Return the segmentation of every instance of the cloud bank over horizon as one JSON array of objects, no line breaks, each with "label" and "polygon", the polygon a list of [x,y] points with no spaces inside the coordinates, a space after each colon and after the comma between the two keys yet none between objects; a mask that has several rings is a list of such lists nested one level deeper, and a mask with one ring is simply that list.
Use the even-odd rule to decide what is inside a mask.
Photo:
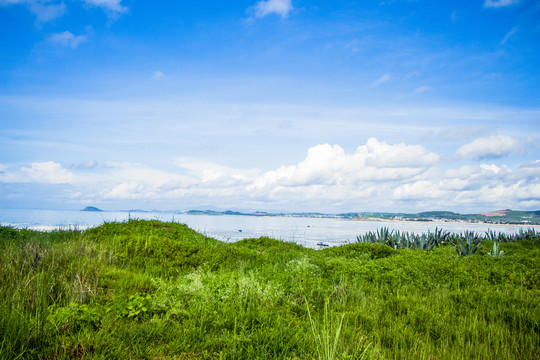
[{"label": "cloud bank over horizon", "polygon": [[[468,211],[481,211],[510,207],[521,209],[536,209],[540,207],[540,161],[521,164],[517,167],[511,168],[481,161],[476,164],[442,169],[444,155],[428,151],[424,146],[404,143],[390,144],[372,137],[352,153],[348,153],[339,145],[321,144],[308,148],[306,157],[297,164],[284,165],[267,171],[238,169],[190,158],[177,158],[173,164],[177,171],[163,171],[137,163],[108,163],[100,167],[95,160],[67,168],[53,161],[35,162],[28,167],[12,168],[1,163],[0,183],[38,185],[42,187],[64,185],[61,200],[72,206],[94,205],[114,210],[123,201],[137,201],[151,208],[187,210],[205,205],[225,209],[236,208],[249,210],[314,211],[330,212],[351,211],[415,211],[441,209]],[[483,137],[470,143],[482,143]]]}]

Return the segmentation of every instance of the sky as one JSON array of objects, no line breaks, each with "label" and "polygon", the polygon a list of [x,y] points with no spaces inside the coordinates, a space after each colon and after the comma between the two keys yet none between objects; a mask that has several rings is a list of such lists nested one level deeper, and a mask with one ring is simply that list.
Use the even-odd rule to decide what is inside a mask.
[{"label": "sky", "polygon": [[540,210],[540,2],[533,0],[489,0],[443,1],[421,0],[310,1],[304,0],[174,1],[112,0],[0,0],[0,209],[79,209],[91,205],[107,210],[177,210],[200,209],[295,212],[413,212],[440,210],[472,213],[502,209]]}]

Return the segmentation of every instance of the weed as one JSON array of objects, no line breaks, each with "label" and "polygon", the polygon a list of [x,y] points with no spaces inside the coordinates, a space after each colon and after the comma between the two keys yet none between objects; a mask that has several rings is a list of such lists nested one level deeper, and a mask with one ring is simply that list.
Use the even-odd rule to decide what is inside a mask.
[{"label": "weed", "polygon": [[337,358],[339,341],[344,318],[344,314],[340,317],[336,324],[332,324],[329,318],[328,311],[328,300],[325,300],[324,305],[324,311],[322,323],[317,325],[311,315],[307,298],[305,302],[312,333],[314,339],[316,344],[317,353],[320,360],[332,360]]}]

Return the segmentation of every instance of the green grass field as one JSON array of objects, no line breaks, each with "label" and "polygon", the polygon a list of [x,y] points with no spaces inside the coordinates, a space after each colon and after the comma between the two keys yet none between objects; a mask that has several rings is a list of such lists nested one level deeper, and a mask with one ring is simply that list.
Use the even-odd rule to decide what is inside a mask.
[{"label": "green grass field", "polygon": [[469,256],[462,256],[448,243],[433,247],[431,251],[393,248],[383,244],[363,242],[318,251],[267,238],[249,239],[234,243],[223,243],[204,236],[180,224],[154,221],[131,220],[123,223],[109,223],[83,232],[73,231],[40,232],[0,227],[0,359],[353,359],[538,359],[540,352],[540,237],[536,233],[523,239],[499,243],[505,256],[487,256],[493,242],[483,240],[484,249]]}]

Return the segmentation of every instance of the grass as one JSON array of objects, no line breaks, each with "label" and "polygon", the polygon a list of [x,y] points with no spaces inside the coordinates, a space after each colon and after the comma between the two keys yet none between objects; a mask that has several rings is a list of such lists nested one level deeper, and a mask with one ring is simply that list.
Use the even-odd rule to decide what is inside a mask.
[{"label": "grass", "polygon": [[[233,243],[223,243],[204,236],[180,224],[154,221],[131,220],[123,223],[106,223],[90,230],[41,232],[0,227],[0,359],[361,359],[536,359],[540,349],[540,236],[529,232],[517,241],[497,241],[497,253],[504,251],[504,256],[489,256],[481,250],[469,256],[461,256],[451,243],[430,247],[430,251],[396,248],[377,243],[356,243],[317,251],[268,238],[248,239]],[[493,249],[493,242],[487,236],[482,242],[486,249]]]}]

